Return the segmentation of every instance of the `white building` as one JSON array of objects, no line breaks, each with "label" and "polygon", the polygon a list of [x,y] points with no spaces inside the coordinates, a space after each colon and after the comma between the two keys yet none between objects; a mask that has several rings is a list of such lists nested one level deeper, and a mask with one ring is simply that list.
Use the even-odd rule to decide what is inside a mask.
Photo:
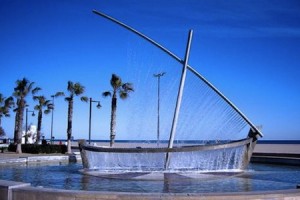
[{"label": "white building", "polygon": [[[27,135],[28,139],[27,140],[27,144],[31,144],[35,143],[37,135],[37,127],[34,125],[30,125],[28,131],[27,130]],[[25,131],[23,131],[22,138],[22,144],[25,144]]]}]

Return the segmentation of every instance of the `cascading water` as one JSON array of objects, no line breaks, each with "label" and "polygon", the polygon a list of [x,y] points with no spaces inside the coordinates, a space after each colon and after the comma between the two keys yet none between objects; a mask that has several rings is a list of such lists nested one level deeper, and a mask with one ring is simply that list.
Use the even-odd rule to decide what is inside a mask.
[{"label": "cascading water", "polygon": [[[169,167],[167,171],[203,171],[201,172],[224,170],[232,170],[241,169],[243,164],[243,159],[240,155],[244,155],[245,147],[241,145],[240,147],[221,149],[214,151],[202,151],[180,152],[176,152],[172,153],[172,159],[170,163]],[[86,156],[89,161],[89,169],[95,170],[108,171],[133,171],[137,172],[148,171],[165,171],[164,166],[164,162],[165,154],[167,154],[163,152],[159,153],[115,153],[101,152],[103,153],[89,151]]]},{"label": "cascading water", "polygon": [[215,171],[232,170],[241,169],[243,163],[243,159],[241,156],[245,152],[245,148],[246,147],[242,146],[237,148],[230,148],[222,149],[214,151],[202,151],[184,152],[172,153],[172,160],[169,168],[172,170],[176,170],[203,171],[201,172],[210,171]]},{"label": "cascading water", "polygon": [[87,157],[89,161],[90,169],[96,170],[107,171],[133,171],[137,172],[146,171],[162,171],[164,166],[164,159],[165,153],[154,153],[156,154],[150,153],[111,153],[103,152],[105,153],[92,152],[88,152]]}]

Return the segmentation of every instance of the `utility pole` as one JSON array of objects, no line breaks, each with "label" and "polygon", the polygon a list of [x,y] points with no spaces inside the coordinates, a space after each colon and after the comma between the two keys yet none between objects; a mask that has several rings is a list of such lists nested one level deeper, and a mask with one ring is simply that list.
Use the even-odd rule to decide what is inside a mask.
[{"label": "utility pole", "polygon": [[160,139],[160,79],[164,74],[165,76],[165,72],[161,72],[163,73],[154,74],[153,76],[157,78],[158,82],[158,96],[157,111],[157,147],[159,147]]}]

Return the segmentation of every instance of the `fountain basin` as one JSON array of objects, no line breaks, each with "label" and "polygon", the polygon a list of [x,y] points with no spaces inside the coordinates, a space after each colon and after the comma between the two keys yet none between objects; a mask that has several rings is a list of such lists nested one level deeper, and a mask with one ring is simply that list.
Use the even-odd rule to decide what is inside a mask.
[{"label": "fountain basin", "polygon": [[[10,190],[15,198],[39,199],[41,194],[49,199],[57,199],[61,198],[70,199],[87,199],[91,198],[98,199],[105,199],[109,198],[122,199],[130,198],[133,199],[159,199],[163,198],[168,199],[198,199],[202,197],[206,199],[243,199],[248,198],[265,199],[281,199],[289,197],[300,198],[300,189],[295,189],[300,180],[300,168],[296,166],[288,166],[257,164],[250,164],[247,169],[241,172],[212,172],[199,174],[198,178],[183,178],[174,174],[168,174],[163,180],[147,180],[147,181],[123,178],[122,179],[87,176],[78,172],[83,166],[78,163],[63,163],[59,165],[58,164],[42,166],[40,165],[20,166],[7,166],[0,168],[1,172],[0,179],[6,179],[0,182],[0,188]],[[32,186],[23,182],[31,183]]]}]

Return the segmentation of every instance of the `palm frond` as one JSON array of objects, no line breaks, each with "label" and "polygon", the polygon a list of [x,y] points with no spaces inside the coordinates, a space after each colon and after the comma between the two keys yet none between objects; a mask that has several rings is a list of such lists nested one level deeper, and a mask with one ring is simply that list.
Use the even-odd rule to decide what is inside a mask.
[{"label": "palm frond", "polygon": [[11,95],[10,97],[6,98],[4,102],[5,107],[11,108],[11,107],[15,105],[14,99]]},{"label": "palm frond", "polygon": [[25,93],[26,95],[27,93],[28,89],[27,91],[29,81],[25,78],[21,79],[23,80],[17,80],[16,83],[16,87],[14,89],[16,95],[21,96]]},{"label": "palm frond", "polygon": [[70,97],[66,97],[65,100],[65,101],[69,101],[68,102],[72,100],[73,99],[70,95]]},{"label": "palm frond", "polygon": [[44,114],[48,114],[52,111],[50,109],[46,109],[45,111],[44,109]]},{"label": "palm frond", "polygon": [[133,92],[134,91],[133,84],[131,83],[125,83],[122,85],[122,89],[126,91],[126,92],[131,91]]},{"label": "palm frond", "polygon": [[124,90],[120,90],[119,94],[120,98],[124,100],[125,99],[130,95],[127,94],[129,93]]},{"label": "palm frond", "polygon": [[82,96],[80,99],[82,100],[80,101],[87,102],[89,101],[89,98],[85,96]]},{"label": "palm frond", "polygon": [[41,109],[40,105],[35,105],[34,108],[34,110],[38,110],[37,111]]},{"label": "palm frond", "polygon": [[28,79],[28,84],[27,88],[25,84],[25,88],[26,92],[24,93],[29,94],[27,93],[32,92],[32,94],[34,94],[33,90],[34,92],[34,89],[32,89],[34,84],[34,82],[30,82]]},{"label": "palm frond", "polygon": [[16,98],[18,98],[20,96],[17,91],[15,91],[11,94]]},{"label": "palm frond", "polygon": [[54,108],[54,104],[50,103],[51,104],[47,104],[47,109],[53,110]]},{"label": "palm frond", "polygon": [[102,96],[105,97],[111,96],[111,92],[110,91],[106,91],[102,93]]},{"label": "palm frond", "polygon": [[32,90],[32,94],[36,94],[37,92],[41,90],[41,88],[40,87],[36,87]]},{"label": "palm frond", "polygon": [[51,102],[51,100],[47,100],[45,97],[45,103],[44,101],[45,106],[48,106]]},{"label": "palm frond", "polygon": [[64,92],[57,92],[54,96],[54,97],[65,96]]},{"label": "palm frond", "polygon": [[73,93],[74,89],[74,85],[72,81],[68,81],[68,83],[67,90],[71,93]]},{"label": "palm frond", "polygon": [[33,100],[35,101],[39,100],[39,96],[33,96]]},{"label": "palm frond", "polygon": [[0,104],[5,101],[3,100],[5,99],[3,95],[3,94],[0,93]]},{"label": "palm frond", "polygon": [[122,83],[122,79],[118,76],[116,74],[112,74],[112,76],[110,82],[111,86],[116,90],[121,87]]},{"label": "palm frond", "polygon": [[74,84],[74,93],[77,97],[78,96],[84,93],[85,89],[85,87],[78,82]]}]

